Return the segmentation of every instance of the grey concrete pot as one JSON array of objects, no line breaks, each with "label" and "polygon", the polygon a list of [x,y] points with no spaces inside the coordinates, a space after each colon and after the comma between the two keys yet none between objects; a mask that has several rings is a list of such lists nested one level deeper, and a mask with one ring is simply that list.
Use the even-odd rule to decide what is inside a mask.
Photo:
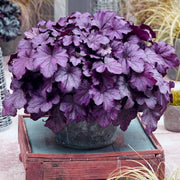
[{"label": "grey concrete pot", "polygon": [[56,135],[56,141],[62,145],[64,145],[64,146],[76,149],[94,149],[101,148],[107,146],[111,144],[116,140],[117,132],[117,127],[116,127],[112,125],[107,126],[109,127],[103,128],[95,121],[96,122],[87,123],[86,121],[82,121],[78,123],[77,123],[73,121],[74,122],[72,122],[65,126],[65,128],[58,133]]},{"label": "grey concrete pot", "polygon": [[175,132],[180,132],[180,106],[177,106],[169,105],[166,110],[164,114],[164,126],[167,130]]},{"label": "grey concrete pot", "polygon": [[[167,130],[176,132],[180,132],[180,106],[177,106],[169,105],[166,110],[164,114],[164,125]],[[176,69],[168,70],[167,74],[168,80],[168,81],[171,80],[171,81],[173,80],[175,84],[175,90],[180,90],[180,75],[177,80],[176,82],[176,79],[177,75],[178,67]],[[178,39],[176,43],[176,54],[177,54],[179,61],[180,59],[180,39]]]}]

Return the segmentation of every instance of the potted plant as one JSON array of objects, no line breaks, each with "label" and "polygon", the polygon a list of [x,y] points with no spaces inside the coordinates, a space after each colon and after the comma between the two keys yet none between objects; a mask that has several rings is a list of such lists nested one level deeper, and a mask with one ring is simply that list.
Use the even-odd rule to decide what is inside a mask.
[{"label": "potted plant", "polygon": [[[48,115],[45,125],[57,134],[61,133],[65,129],[65,133],[71,133],[69,126],[74,126],[82,123],[84,127],[88,127],[83,123],[92,125],[94,130],[94,123],[96,123],[105,129],[111,126],[119,126],[123,130],[127,129],[132,119],[136,117],[138,112],[142,112],[142,121],[148,134],[152,133],[157,127],[157,123],[167,106],[172,97],[170,90],[173,86],[173,82],[168,82],[163,79],[168,68],[173,68],[180,64],[174,52],[174,48],[164,42],[155,43],[151,40],[155,35],[149,26],[145,25],[136,26],[131,22],[125,21],[124,18],[117,16],[116,13],[108,10],[101,10],[92,16],[88,13],[83,13],[75,12],[71,16],[60,18],[58,22],[47,21],[40,21],[35,29],[33,28],[25,33],[25,38],[20,41],[16,53],[11,56],[8,63],[9,69],[13,76],[11,84],[12,94],[6,90],[6,97],[3,103],[3,114],[15,116],[18,109],[24,108],[25,113],[30,114],[32,119],[36,120],[43,116]],[[83,130],[75,129],[79,137],[85,137],[88,135]],[[63,143],[65,138],[58,138]],[[93,135],[100,130],[98,129]],[[114,132],[114,129],[109,130]],[[86,129],[89,131],[90,127]]]},{"label": "potted plant", "polygon": [[[180,33],[180,23],[179,25],[180,19],[179,15],[180,11],[180,1],[178,0],[157,1],[153,0],[147,1],[149,0],[143,0],[136,2],[138,1],[131,0],[132,9],[131,10],[132,15],[134,15],[138,22],[145,23],[151,26],[154,31],[156,32],[157,36],[156,41],[165,41],[175,47],[178,58],[180,58],[180,39],[179,41]],[[174,80],[175,84],[175,89],[174,87],[172,92],[173,96],[173,103],[170,104],[164,114],[164,124],[166,129],[168,130],[180,132],[180,118],[179,120],[180,113],[179,115],[180,107],[180,90],[179,86],[180,74],[180,66],[179,66],[168,71],[167,76],[167,80]],[[163,23],[158,23],[161,22]]]},{"label": "potted plant", "polygon": [[[21,23],[19,19],[20,11],[17,5],[17,4],[11,2],[7,0],[1,0],[0,3],[0,37],[2,41],[0,42],[4,43],[11,40],[14,40],[20,33],[19,31]],[[2,55],[1,46],[0,47],[0,89],[0,95],[1,93],[0,100],[0,128],[1,130],[7,127],[12,123],[11,118],[7,116],[5,117],[2,116],[2,102],[4,98],[3,92],[6,88],[6,84],[4,74],[4,70],[3,59]]]}]

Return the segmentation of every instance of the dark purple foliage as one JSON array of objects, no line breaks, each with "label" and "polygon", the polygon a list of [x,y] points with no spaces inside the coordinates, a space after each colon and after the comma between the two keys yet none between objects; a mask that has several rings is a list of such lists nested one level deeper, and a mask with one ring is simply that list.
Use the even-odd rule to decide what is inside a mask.
[{"label": "dark purple foliage", "polygon": [[147,25],[143,24],[139,25],[141,26],[135,26],[133,25],[132,27],[134,35],[135,34],[141,39],[147,41],[151,41],[153,40],[151,39],[156,37],[155,32],[153,32],[151,28]]},{"label": "dark purple foliage", "polygon": [[17,36],[21,34],[20,31],[21,22],[19,17],[21,13],[20,9],[17,4],[8,0],[1,0],[0,3],[0,36],[4,41],[8,41],[16,38]]},{"label": "dark purple foliage", "polygon": [[[166,75],[167,69],[176,67],[180,64],[174,52],[174,48],[164,42],[152,42],[155,34],[148,25],[135,26],[132,22],[125,21],[123,17],[118,17],[115,12],[107,10],[101,10],[92,16],[88,13],[81,14],[77,12],[68,17],[60,18],[58,22],[44,21],[40,21],[36,28],[33,28],[25,33],[25,38],[19,42],[17,53],[12,55],[8,64],[13,76],[11,84],[12,96],[8,91],[3,103],[4,107],[3,112],[4,115],[16,115],[17,109],[24,108],[26,113],[30,113],[33,120],[36,120],[45,115],[50,115],[45,125],[53,131],[57,132],[64,128],[65,125],[73,121],[97,121],[102,127],[106,127],[111,123],[116,126],[120,126],[121,130],[126,130],[130,124],[131,120],[135,118],[138,112],[142,112],[142,122],[146,126],[146,130],[149,134],[157,128],[157,123],[169,103],[172,99],[171,90],[173,83],[164,81],[163,77]],[[58,119],[54,114],[55,112],[59,117]]]}]

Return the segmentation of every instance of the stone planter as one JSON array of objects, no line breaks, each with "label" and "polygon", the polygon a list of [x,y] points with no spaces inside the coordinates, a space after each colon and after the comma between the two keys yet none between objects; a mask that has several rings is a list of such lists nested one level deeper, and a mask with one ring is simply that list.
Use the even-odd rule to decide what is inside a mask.
[{"label": "stone planter", "polygon": [[[166,110],[164,114],[164,125],[167,130],[176,132],[180,132],[180,106],[177,106],[169,105]],[[167,79],[168,81],[173,80],[175,84],[174,91],[180,90],[180,74],[178,78],[177,79],[177,75],[178,67],[175,69],[168,70],[167,75]],[[176,54],[177,54],[179,61],[180,59],[180,39],[178,39],[176,43]],[[178,96],[175,97],[179,99],[180,99],[180,97],[176,97]],[[177,99],[175,100],[177,103]]]},{"label": "stone planter", "polygon": [[[174,95],[173,94],[173,98],[174,104],[172,104],[168,105],[168,106],[165,112],[164,113],[164,125],[167,130],[176,132],[180,132],[180,98],[179,96],[180,92],[179,94],[180,88],[180,81],[175,81],[175,86],[172,90]],[[169,82],[169,79],[168,80]]]},{"label": "stone planter", "polygon": [[[176,80],[180,81],[180,74],[177,80],[177,72],[179,67],[178,67],[174,69],[169,69],[167,73],[167,77],[170,79],[175,81]],[[176,50],[176,54],[179,60],[180,60],[180,39],[178,39],[176,43],[176,47],[175,45]]]},{"label": "stone planter", "polygon": [[86,121],[82,121],[77,123],[75,122],[69,123],[65,128],[58,133],[56,135],[56,141],[61,144],[67,147],[78,149],[94,149],[101,148],[107,146],[111,144],[115,141],[117,134],[117,127],[114,126],[110,124],[108,127],[104,128],[103,128],[95,121],[96,122],[87,123]]},{"label": "stone planter", "polygon": [[180,106],[176,106],[170,105],[167,108],[167,109],[164,114],[164,125],[167,130],[175,132],[180,132]]}]

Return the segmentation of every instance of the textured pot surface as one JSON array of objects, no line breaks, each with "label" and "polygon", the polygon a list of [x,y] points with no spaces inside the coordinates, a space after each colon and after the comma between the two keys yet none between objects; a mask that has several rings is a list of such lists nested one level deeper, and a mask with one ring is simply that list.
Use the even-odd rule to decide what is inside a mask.
[{"label": "textured pot surface", "polygon": [[167,130],[176,132],[180,132],[180,106],[175,106],[169,105],[166,110],[164,114],[164,125]]},{"label": "textured pot surface", "polygon": [[[177,67],[173,69],[168,69],[167,74],[168,78],[172,80],[176,80],[180,81],[180,77],[179,75],[177,80],[177,76],[178,68],[180,67]],[[176,51],[175,52],[179,60],[180,60],[180,39],[177,39],[175,47]]]},{"label": "textured pot surface", "polygon": [[110,125],[106,128],[103,128],[96,122],[87,123],[86,121],[83,121],[78,123],[74,122],[70,123],[62,130],[58,133],[56,135],[56,141],[61,144],[67,147],[78,149],[94,149],[103,147],[107,146],[111,144],[115,141],[117,133],[117,127]]}]

